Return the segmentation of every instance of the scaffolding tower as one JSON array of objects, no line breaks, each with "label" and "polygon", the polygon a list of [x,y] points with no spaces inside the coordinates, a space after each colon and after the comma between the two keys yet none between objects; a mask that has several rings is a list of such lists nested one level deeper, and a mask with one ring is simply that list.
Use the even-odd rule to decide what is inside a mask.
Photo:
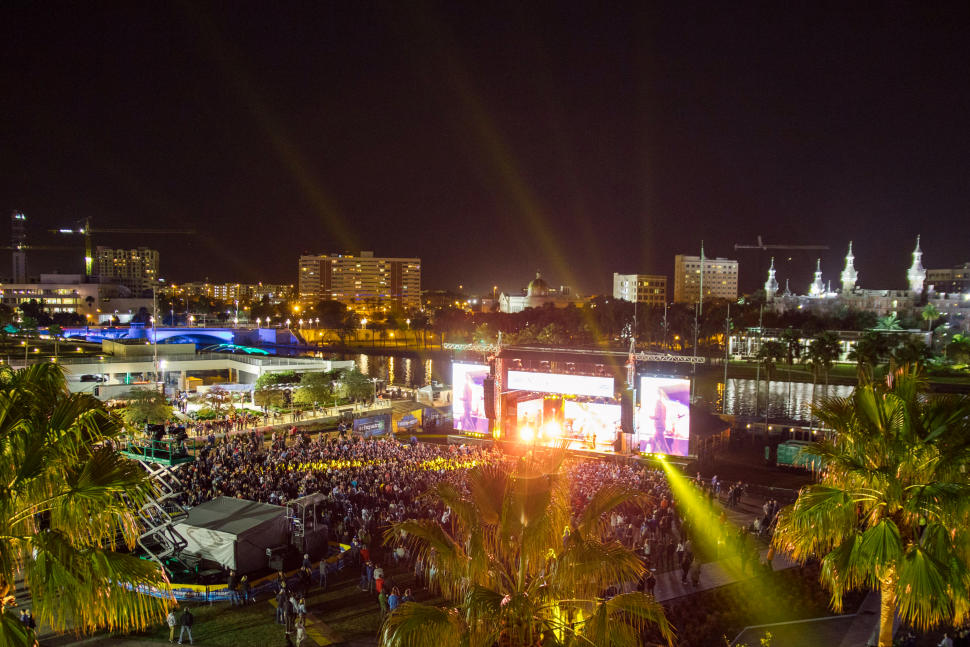
[{"label": "scaffolding tower", "polygon": [[195,458],[182,441],[174,439],[146,439],[128,439],[120,454],[138,462],[146,470],[153,485],[153,495],[137,510],[142,526],[137,543],[148,556],[171,573],[171,564],[178,563],[191,568],[193,560],[181,554],[188,543],[175,528],[175,524],[187,515],[187,510],[179,503],[178,498],[184,488],[176,472],[178,465],[194,462]]}]

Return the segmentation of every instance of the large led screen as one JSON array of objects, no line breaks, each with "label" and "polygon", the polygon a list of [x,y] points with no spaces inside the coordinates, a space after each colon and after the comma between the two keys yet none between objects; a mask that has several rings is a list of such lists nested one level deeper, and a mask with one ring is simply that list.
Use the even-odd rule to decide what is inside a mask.
[{"label": "large led screen", "polygon": [[650,377],[641,377],[640,386],[640,402],[638,426],[638,435],[642,451],[682,456],[687,456],[689,449],[689,419],[690,379]]},{"label": "large led screen", "polygon": [[582,439],[594,446],[599,445],[608,445],[614,442],[620,425],[621,415],[621,407],[617,404],[612,404],[581,402],[566,400],[564,407],[564,432],[569,436]]},{"label": "large led screen", "polygon": [[489,373],[488,365],[453,363],[453,429],[463,431],[489,433],[489,427],[488,420],[485,413],[483,381]]},{"label": "large led screen", "polygon": [[601,377],[566,374],[542,373],[519,371],[508,371],[507,389],[562,394],[614,398],[614,377]]}]

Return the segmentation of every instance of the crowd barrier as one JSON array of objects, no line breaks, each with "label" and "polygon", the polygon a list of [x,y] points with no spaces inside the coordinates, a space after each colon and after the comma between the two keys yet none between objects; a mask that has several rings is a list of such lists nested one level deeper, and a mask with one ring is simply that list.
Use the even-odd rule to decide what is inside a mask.
[{"label": "crowd barrier", "polygon": [[[141,585],[136,587],[126,585],[129,589],[133,588],[143,594],[161,598],[172,598],[180,602],[207,603],[231,601],[232,597],[226,583],[205,585],[173,583],[159,587]],[[272,573],[250,582],[250,596],[254,597],[263,593],[276,594],[276,574]],[[339,553],[331,556],[326,559],[328,575],[340,571],[344,566],[344,557],[349,549],[350,545],[333,542],[329,543],[339,549]],[[298,569],[285,573],[288,589],[297,583]],[[319,562],[314,565],[314,572],[318,572]]]}]

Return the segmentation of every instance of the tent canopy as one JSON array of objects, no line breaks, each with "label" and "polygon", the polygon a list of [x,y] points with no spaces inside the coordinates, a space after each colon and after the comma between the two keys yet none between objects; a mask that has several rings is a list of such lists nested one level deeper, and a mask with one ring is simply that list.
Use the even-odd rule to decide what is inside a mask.
[{"label": "tent canopy", "polygon": [[249,530],[266,522],[284,515],[284,509],[280,506],[227,497],[220,497],[192,508],[183,523],[200,528],[238,535],[244,534]]},{"label": "tent canopy", "polygon": [[265,549],[288,543],[288,529],[284,507],[227,497],[220,497],[190,509],[187,517],[176,525],[176,529],[187,541],[185,552],[216,562],[228,569],[234,569],[242,573],[260,569],[266,566]]}]

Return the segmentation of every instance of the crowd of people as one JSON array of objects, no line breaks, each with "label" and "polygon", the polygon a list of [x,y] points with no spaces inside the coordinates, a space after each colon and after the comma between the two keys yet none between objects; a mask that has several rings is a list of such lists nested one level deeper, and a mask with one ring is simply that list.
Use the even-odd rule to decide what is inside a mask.
[{"label": "crowd of people", "polygon": [[394,440],[318,436],[312,440],[302,435],[273,434],[269,447],[265,447],[262,436],[258,432],[224,437],[218,440],[210,436],[194,463],[183,467],[183,505],[193,506],[220,496],[236,497],[278,505],[314,493],[324,494],[325,498],[317,507],[320,521],[327,526],[329,537],[352,546],[355,538],[363,545],[378,536],[378,529],[390,523],[411,518],[440,518],[444,510],[417,497],[441,480],[459,479],[467,468],[496,458],[491,450],[416,443],[400,443]]},{"label": "crowd of people", "polygon": [[[404,563],[414,566],[417,583],[426,582],[423,566],[411,560],[400,546],[385,550],[380,539],[389,524],[407,519],[434,519],[447,526],[449,510],[434,499],[418,496],[443,480],[462,487],[465,472],[473,466],[504,459],[496,450],[380,439],[274,433],[268,443],[260,432],[217,436],[210,434],[194,462],[181,467],[183,505],[194,506],[223,495],[278,505],[312,494],[323,494],[315,509],[328,537],[351,547],[343,556],[343,565],[360,573],[360,589],[375,595],[383,615],[414,597],[402,582],[393,582],[392,567]],[[579,518],[599,487],[610,483],[639,493],[643,496],[612,511],[606,523],[607,534],[637,552],[647,567],[641,582],[618,584],[614,592],[636,588],[653,594],[659,573],[676,570],[682,582],[698,586],[703,561],[718,558],[717,550],[731,549],[742,555],[742,573],[747,559],[757,565],[757,544],[748,536],[749,527],[737,530],[721,516],[722,531],[712,531],[710,523],[700,525],[694,511],[680,509],[664,472],[616,462],[577,459],[567,465],[573,512]],[[296,635],[302,626],[300,608],[314,574],[312,566],[304,562],[297,584],[278,585],[278,621]],[[694,480],[704,499],[713,502],[724,488],[728,506],[737,506],[745,487],[740,482],[725,487],[716,477],[710,481]],[[777,511],[777,503],[768,501],[756,525],[768,529]],[[699,541],[694,530],[703,527],[706,536]],[[321,571],[318,582],[325,587],[326,571]]]}]

